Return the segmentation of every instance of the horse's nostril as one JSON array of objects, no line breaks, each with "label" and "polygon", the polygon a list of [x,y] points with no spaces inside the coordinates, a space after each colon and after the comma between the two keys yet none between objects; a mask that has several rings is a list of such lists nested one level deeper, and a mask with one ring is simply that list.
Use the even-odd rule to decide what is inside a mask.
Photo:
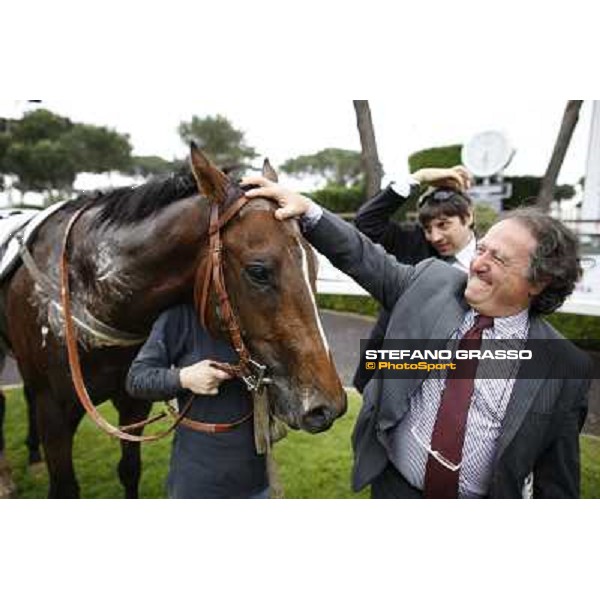
[{"label": "horse's nostril", "polygon": [[325,406],[313,408],[304,415],[302,420],[305,428],[310,431],[321,431],[329,427],[333,421],[331,411]]}]

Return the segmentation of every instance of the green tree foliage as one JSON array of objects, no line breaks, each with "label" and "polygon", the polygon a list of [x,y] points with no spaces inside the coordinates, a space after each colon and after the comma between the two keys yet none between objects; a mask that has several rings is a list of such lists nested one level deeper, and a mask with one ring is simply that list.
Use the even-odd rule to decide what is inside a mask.
[{"label": "green tree foliage", "polygon": [[326,181],[328,186],[347,187],[363,183],[363,175],[360,152],[336,148],[328,148],[311,155],[303,155],[288,160],[281,166],[281,170],[289,175],[302,176],[310,175],[323,177]]},{"label": "green tree foliage", "polygon": [[423,168],[449,168],[461,164],[461,160],[462,145],[457,144],[447,146],[430,148],[421,150],[410,155],[408,160],[411,173]]},{"label": "green tree foliage", "polygon": [[219,115],[202,118],[193,115],[191,122],[181,122],[178,128],[178,132],[183,142],[187,145],[192,141],[198,143],[217,165],[223,168],[230,168],[245,164],[257,156],[255,149],[247,145],[244,140],[245,134],[241,131],[236,129],[226,117]]},{"label": "green tree foliage", "polygon": [[10,145],[10,139],[8,133],[5,132],[5,121],[0,118],[0,191],[4,190],[4,175],[7,171],[6,166],[6,154],[8,149]]},{"label": "green tree foliage", "polygon": [[21,120],[13,120],[9,122],[9,131],[13,142],[18,142],[26,144],[34,144],[41,140],[56,140],[72,129],[73,123],[67,118],[43,109],[27,112]]},{"label": "green tree foliage", "polygon": [[[520,206],[533,206],[536,204],[538,195],[542,184],[542,177],[528,175],[523,176],[513,176],[505,177],[505,181],[512,183],[513,189],[511,197],[504,201],[504,209],[508,210],[516,208]],[[554,196],[556,200],[560,200],[569,199],[575,196],[575,188],[571,185],[566,184],[562,185],[558,185],[555,189]]]},{"label": "green tree foliage", "polygon": [[18,177],[16,187],[23,192],[30,191],[42,192],[56,190],[67,190],[71,188],[77,172],[74,158],[60,142],[48,139],[42,139],[32,143],[15,142],[10,145],[6,153],[5,165],[8,171]]},{"label": "green tree foliage", "polygon": [[533,206],[536,202],[538,193],[540,189],[542,178],[530,175],[518,176],[506,177],[505,181],[512,183],[512,196],[504,201],[504,210],[510,210],[522,206]]},{"label": "green tree foliage", "polygon": [[49,197],[56,193],[69,194],[76,176],[81,172],[92,172],[99,173],[114,170],[124,170],[131,165],[131,147],[127,136],[106,128],[73,122],[69,119],[43,109],[28,112],[20,120],[3,120],[0,124],[0,174],[10,174],[18,177],[15,186],[23,192],[30,191],[45,192]]},{"label": "green tree foliage", "polygon": [[101,173],[111,171],[125,171],[131,166],[131,146],[127,136],[119,134],[106,128],[83,124],[76,124],[62,136],[61,141],[71,155],[78,157],[77,170],[83,172]]},{"label": "green tree foliage", "polygon": [[562,185],[557,185],[555,189],[555,196],[554,196],[556,200],[563,200],[570,199],[574,197],[576,193],[575,186],[567,184]]},{"label": "green tree foliage", "polygon": [[148,177],[167,174],[176,170],[180,167],[179,161],[169,161],[157,156],[133,156],[132,159],[131,164],[126,171],[128,174],[136,176]]}]

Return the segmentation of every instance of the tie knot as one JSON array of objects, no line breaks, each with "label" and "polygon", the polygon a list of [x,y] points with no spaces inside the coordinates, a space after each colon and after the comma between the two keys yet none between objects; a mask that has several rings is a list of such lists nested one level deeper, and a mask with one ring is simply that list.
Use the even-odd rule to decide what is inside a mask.
[{"label": "tie knot", "polygon": [[494,318],[487,316],[482,315],[478,315],[475,319],[473,328],[481,330],[492,328],[494,324]]}]

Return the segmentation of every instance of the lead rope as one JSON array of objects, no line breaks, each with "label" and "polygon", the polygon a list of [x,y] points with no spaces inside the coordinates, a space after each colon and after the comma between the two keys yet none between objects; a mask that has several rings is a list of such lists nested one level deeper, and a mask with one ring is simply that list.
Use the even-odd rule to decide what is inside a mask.
[{"label": "lead rope", "polygon": [[271,414],[269,408],[269,403],[266,388],[265,387],[252,393],[254,410],[254,437],[256,450],[258,454],[265,455],[270,495],[271,499],[284,499],[284,493],[283,485],[279,473],[278,466],[272,451],[273,445],[287,435],[287,431],[285,425]]}]

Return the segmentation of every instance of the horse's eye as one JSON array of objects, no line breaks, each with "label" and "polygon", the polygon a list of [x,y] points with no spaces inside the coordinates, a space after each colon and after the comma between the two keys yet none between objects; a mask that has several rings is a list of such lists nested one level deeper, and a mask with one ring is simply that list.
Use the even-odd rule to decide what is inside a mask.
[{"label": "horse's eye", "polygon": [[246,267],[246,272],[252,281],[259,284],[264,285],[270,283],[271,278],[271,274],[269,269],[263,265],[257,264],[253,264]]}]

